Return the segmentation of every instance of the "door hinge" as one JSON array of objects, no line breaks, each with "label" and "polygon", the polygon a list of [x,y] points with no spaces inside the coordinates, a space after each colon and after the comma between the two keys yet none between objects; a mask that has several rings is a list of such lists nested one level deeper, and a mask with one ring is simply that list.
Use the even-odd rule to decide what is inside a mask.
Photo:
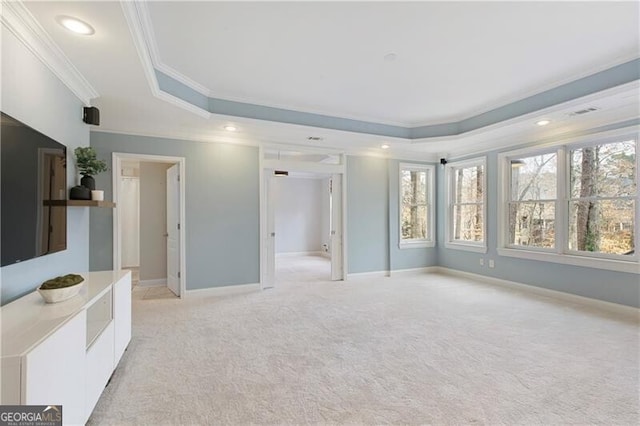
[{"label": "door hinge", "polygon": [[177,175],[177,180],[179,183],[180,179],[180,175]]},{"label": "door hinge", "polygon": [[181,274],[179,271],[177,274],[178,279],[179,278],[181,278]]},{"label": "door hinge", "polygon": [[181,226],[179,222],[177,225],[177,229],[180,230],[181,228]]}]

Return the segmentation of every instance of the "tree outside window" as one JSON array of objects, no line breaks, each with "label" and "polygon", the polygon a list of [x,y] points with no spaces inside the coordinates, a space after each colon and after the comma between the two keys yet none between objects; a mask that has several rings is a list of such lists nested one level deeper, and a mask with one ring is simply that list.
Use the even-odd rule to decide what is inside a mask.
[{"label": "tree outside window", "polygon": [[446,171],[448,186],[449,202],[447,220],[447,228],[448,232],[447,245],[453,248],[472,249],[476,252],[478,248],[486,251],[485,242],[485,192],[485,165],[484,158],[457,163],[449,164]]},{"label": "tree outside window", "polygon": [[569,249],[574,251],[624,255],[634,253],[635,227],[635,201],[637,193],[636,178],[636,143],[632,140],[597,145],[571,150],[570,156],[569,238],[568,243]]},{"label": "tree outside window", "polygon": [[414,164],[400,164],[400,245],[420,243],[433,242],[433,228],[432,224],[433,216],[432,210],[433,188],[433,166],[420,165]]},{"label": "tree outside window", "polygon": [[596,140],[537,150],[521,150],[498,155],[501,166],[500,216],[504,221],[502,225],[501,242],[497,252],[502,255],[619,270],[636,272],[633,266],[619,261],[638,262],[636,250],[637,236],[638,169],[637,158],[637,140],[632,136],[610,137],[605,140]]},{"label": "tree outside window", "polygon": [[511,188],[509,206],[509,235],[508,244],[516,246],[523,246],[543,248],[555,248],[557,188],[557,153],[553,153],[517,158],[509,160],[511,178],[510,182]]}]

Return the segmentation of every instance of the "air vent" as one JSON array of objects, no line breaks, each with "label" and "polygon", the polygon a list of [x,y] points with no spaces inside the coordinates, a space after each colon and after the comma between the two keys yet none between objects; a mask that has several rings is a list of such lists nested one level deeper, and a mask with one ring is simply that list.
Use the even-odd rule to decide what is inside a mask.
[{"label": "air vent", "polygon": [[312,141],[321,141],[324,139],[321,137],[314,136],[311,136],[307,137],[307,140]]},{"label": "air vent", "polygon": [[279,170],[275,170],[274,172],[274,176],[279,177],[285,177],[289,175],[289,172],[287,171]]},{"label": "air vent", "polygon": [[570,116],[577,116],[586,114],[594,112],[600,109],[596,107],[588,107],[590,108],[586,108],[569,113]]}]

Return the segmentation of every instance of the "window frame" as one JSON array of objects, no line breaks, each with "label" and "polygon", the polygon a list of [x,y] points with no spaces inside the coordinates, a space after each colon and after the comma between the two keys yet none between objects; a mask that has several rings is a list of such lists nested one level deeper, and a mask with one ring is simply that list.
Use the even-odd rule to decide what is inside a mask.
[{"label": "window frame", "polygon": [[[433,165],[420,164],[416,163],[400,163],[398,173],[398,249],[424,248],[436,246],[435,225],[435,168]],[[427,224],[427,238],[423,239],[403,239],[402,234],[402,211],[403,207],[402,194],[402,175],[403,171],[407,171],[426,172],[427,180],[426,190]]]},{"label": "window frame", "polygon": [[[499,247],[503,247],[508,249],[521,250],[543,253],[559,253],[558,234],[563,233],[564,229],[562,219],[557,216],[564,193],[560,187],[560,175],[565,171],[564,152],[564,147],[546,147],[548,148],[528,149],[524,149],[513,151],[506,153],[504,158],[505,164],[508,164],[509,168],[505,166],[502,174],[499,174],[499,180],[503,185],[501,196],[498,212],[499,224],[498,228],[499,232]],[[511,161],[517,159],[539,156],[546,154],[556,154],[556,197],[554,201],[555,211],[555,221],[554,225],[555,239],[553,248],[525,246],[510,243],[509,228],[509,210],[510,204],[514,202],[511,198],[512,188],[512,170]],[[502,164],[499,154],[498,166],[502,169]],[[549,202],[552,200],[540,200]],[[500,207],[505,211],[501,212]]]},{"label": "window frame", "polygon": [[[585,137],[563,140],[541,147],[523,148],[498,154],[498,255],[578,266],[640,274],[640,258],[638,251],[640,240],[640,190],[639,177],[640,169],[638,128],[625,128],[617,130],[595,134]],[[636,140],[636,196],[631,198],[635,201],[634,230],[634,241],[635,253],[631,255],[586,252],[569,249],[569,205],[571,201],[570,184],[570,163],[572,150],[626,140],[631,139]],[[553,152],[557,152],[557,192],[555,230],[555,249],[534,248],[509,244],[509,208],[511,188],[511,159],[527,157]]]},{"label": "window frame", "polygon": [[[488,234],[487,229],[487,195],[488,191],[487,184],[487,161],[486,156],[482,156],[454,162],[450,162],[445,165],[445,193],[446,197],[445,214],[445,248],[481,253],[487,253],[488,250],[487,241]],[[455,186],[453,182],[456,170],[467,168],[476,167],[483,166],[483,175],[482,182],[483,186],[482,207],[483,218],[482,222],[483,234],[483,241],[465,241],[453,239],[453,204]]]}]

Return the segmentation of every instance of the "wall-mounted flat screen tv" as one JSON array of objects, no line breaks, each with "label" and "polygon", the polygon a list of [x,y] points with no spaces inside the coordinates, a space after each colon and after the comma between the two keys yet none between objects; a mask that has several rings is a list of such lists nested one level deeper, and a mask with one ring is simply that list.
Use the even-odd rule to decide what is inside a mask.
[{"label": "wall-mounted flat screen tv", "polygon": [[0,225],[1,245],[0,249],[1,267],[67,249],[67,231],[66,197],[67,189],[66,156],[66,147],[50,138],[4,113],[0,113],[0,199]]}]

